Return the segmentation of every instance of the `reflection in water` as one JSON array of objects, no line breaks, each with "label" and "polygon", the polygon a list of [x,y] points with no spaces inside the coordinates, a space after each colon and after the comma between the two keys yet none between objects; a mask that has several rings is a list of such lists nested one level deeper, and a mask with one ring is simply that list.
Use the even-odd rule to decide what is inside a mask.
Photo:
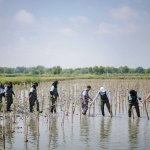
[{"label": "reflection in water", "polygon": [[6,131],[5,129],[6,133],[6,143],[10,145],[8,146],[11,150],[12,148],[12,141],[13,137],[12,132],[13,132],[12,128],[12,124],[10,124],[10,119],[9,118],[5,120],[5,125]]},{"label": "reflection in water", "polygon": [[49,149],[57,149],[58,145],[58,133],[57,122],[57,118],[58,120],[57,116],[53,116],[52,114],[51,118],[52,120],[51,124],[52,122],[52,130],[50,131],[49,138]]},{"label": "reflection in water", "polygon": [[108,140],[109,142],[109,136],[111,132],[112,123],[112,119],[110,117],[109,119],[104,117],[103,116],[101,120],[100,131],[100,146],[103,150],[106,146]]},{"label": "reflection in water", "polygon": [[139,130],[139,121],[140,119],[133,120],[129,119],[128,122],[128,129],[129,137],[130,149],[138,148],[138,144],[139,144],[138,140],[139,136],[138,138]]},{"label": "reflection in water", "polygon": [[90,133],[90,121],[88,116],[83,116],[82,119],[82,123],[80,129],[80,133],[81,139],[80,137],[81,141],[82,142],[87,145],[88,148],[89,146],[90,137],[89,139]]}]

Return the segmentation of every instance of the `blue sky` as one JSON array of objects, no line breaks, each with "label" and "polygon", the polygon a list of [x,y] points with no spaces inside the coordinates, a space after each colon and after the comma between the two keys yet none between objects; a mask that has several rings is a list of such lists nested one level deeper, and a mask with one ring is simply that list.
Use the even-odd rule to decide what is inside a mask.
[{"label": "blue sky", "polygon": [[42,65],[46,67],[52,67],[58,65],[64,68],[69,68],[97,66],[113,66],[117,67],[126,65],[130,67],[136,67],[141,66],[145,68],[150,67],[150,1],[148,0],[69,0],[0,0],[0,48],[1,56],[0,63],[2,67],[33,66]]}]

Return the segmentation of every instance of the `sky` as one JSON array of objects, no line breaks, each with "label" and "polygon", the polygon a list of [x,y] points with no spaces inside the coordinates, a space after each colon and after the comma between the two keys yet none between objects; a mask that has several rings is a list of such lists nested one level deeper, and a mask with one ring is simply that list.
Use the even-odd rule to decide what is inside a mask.
[{"label": "sky", "polygon": [[82,67],[105,66],[111,66],[118,67],[127,65],[131,68],[135,68],[140,66],[146,68],[150,68],[150,0],[31,0],[0,0],[0,63],[0,67],[14,67],[21,66],[30,67],[40,65],[50,68],[51,67],[60,65],[63,68],[77,68]]}]

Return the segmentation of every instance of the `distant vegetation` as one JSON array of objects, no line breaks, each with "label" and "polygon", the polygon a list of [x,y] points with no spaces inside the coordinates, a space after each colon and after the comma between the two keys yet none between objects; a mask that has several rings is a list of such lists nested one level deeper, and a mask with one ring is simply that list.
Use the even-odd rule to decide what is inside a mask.
[{"label": "distant vegetation", "polygon": [[71,75],[71,74],[75,75],[82,74],[92,74],[96,75],[109,74],[150,74],[150,68],[146,69],[141,67],[135,68],[130,68],[126,66],[117,68],[113,67],[107,67],[99,66],[101,67],[95,66],[95,67],[77,68],[73,69],[71,68],[67,69],[63,69],[59,66],[58,66],[51,68],[46,68],[43,66],[39,66],[35,67],[20,67],[12,68],[4,67],[0,67],[0,74],[17,74],[34,75],[41,75],[45,74],[54,75],[63,74],[67,74]]}]

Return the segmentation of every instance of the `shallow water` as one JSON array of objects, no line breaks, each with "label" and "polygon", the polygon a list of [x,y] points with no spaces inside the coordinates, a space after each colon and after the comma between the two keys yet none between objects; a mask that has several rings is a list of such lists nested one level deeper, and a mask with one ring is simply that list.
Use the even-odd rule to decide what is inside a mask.
[{"label": "shallow water", "polygon": [[[148,121],[143,107],[140,103],[141,114],[141,118],[137,118],[135,112],[135,119],[131,118],[128,118],[127,110],[128,110],[126,99],[127,93],[127,89],[132,87],[136,87],[144,97],[148,91],[147,89],[150,85],[150,80],[142,81],[133,81],[105,80],[85,80],[79,81],[75,81],[63,82],[59,90],[62,96],[62,101],[67,102],[64,100],[71,100],[71,103],[68,116],[65,116],[64,125],[62,125],[63,112],[60,109],[60,102],[57,108],[59,114],[51,114],[51,121],[50,125],[48,117],[45,117],[45,111],[40,115],[39,122],[39,137],[35,115],[31,114],[27,115],[29,121],[28,142],[25,142],[25,137],[24,114],[18,114],[17,119],[17,123],[10,125],[9,113],[6,113],[6,118],[3,126],[3,117],[0,117],[0,150],[4,149],[9,150],[53,150],[51,149],[60,150],[92,150],[103,150],[107,149],[114,150],[150,150],[150,121]],[[91,94],[93,98],[94,97],[100,85],[106,86],[111,94],[113,107],[113,117],[111,119],[106,107],[105,109],[106,115],[104,118],[101,114],[99,107],[99,98],[97,101],[95,107],[95,113],[93,110],[93,105],[90,111],[90,116],[87,115],[80,118],[80,109],[78,105],[75,110],[75,113],[72,120],[71,106],[73,102],[78,99],[81,92],[87,83],[93,86]],[[47,107],[49,99],[47,98],[49,91],[50,83],[41,83],[38,89],[39,95],[40,107],[42,104],[42,98],[45,94],[44,110]],[[30,86],[28,85],[26,88],[18,86],[14,87],[20,97],[18,98],[20,102],[23,102],[23,91],[29,90]],[[4,129],[5,126],[5,142],[2,137],[2,132]],[[72,87],[71,91],[68,87]],[[64,107],[68,106],[65,103]],[[76,85],[75,87],[71,85]],[[117,104],[117,107],[114,106]],[[149,103],[147,106],[149,107]]]},{"label": "shallow water", "polygon": [[[147,120],[146,116],[142,116],[140,119],[135,117],[136,119],[128,118],[126,114],[122,115],[117,115],[110,119],[108,112],[103,118],[96,108],[95,115],[88,116],[82,116],[80,121],[80,115],[76,112],[73,119],[73,124],[72,121],[72,115],[66,116],[65,121],[63,126],[61,125],[62,119],[62,113],[51,115],[52,119],[52,127],[49,131],[49,124],[46,117],[42,113],[40,116],[40,126],[39,128],[40,136],[37,136],[37,131],[34,114],[31,114],[29,118],[30,125],[29,128],[29,132],[28,143],[24,142],[24,123],[21,117],[17,117],[17,123],[12,125],[12,130],[16,130],[14,133],[10,133],[10,127],[9,118],[4,120],[6,124],[5,126],[6,134],[5,149],[11,150],[28,150],[32,149],[43,150],[49,150],[53,149],[60,150],[66,149],[65,150],[75,149],[87,150],[92,149],[96,150],[100,149],[129,150],[137,149],[139,150],[143,149],[150,150],[150,121]],[[3,149],[4,142],[1,137],[0,140],[0,149]],[[0,138],[2,135],[2,132],[0,132]],[[0,129],[2,129],[1,125]]]}]

